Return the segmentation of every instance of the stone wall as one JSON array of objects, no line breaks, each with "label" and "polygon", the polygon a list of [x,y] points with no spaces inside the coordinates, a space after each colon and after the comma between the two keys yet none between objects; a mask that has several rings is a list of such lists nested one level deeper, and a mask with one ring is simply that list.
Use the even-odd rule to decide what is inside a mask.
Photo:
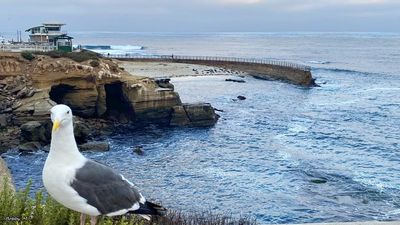
[{"label": "stone wall", "polygon": [[205,65],[218,67],[245,72],[255,77],[263,79],[274,79],[283,80],[295,84],[305,86],[309,86],[313,85],[313,80],[312,75],[310,71],[306,71],[299,69],[293,68],[274,65],[262,64],[253,63],[231,62],[212,61],[196,60],[179,60],[178,62],[184,63],[188,63]]},{"label": "stone wall", "polygon": [[119,60],[132,61],[137,61],[152,62],[156,61],[163,62],[172,62],[181,63],[196,64],[217,67],[244,72],[258,78],[271,80],[272,79],[282,80],[291,83],[298,85],[305,86],[314,86],[314,80],[310,71],[305,71],[301,69],[275,65],[253,63],[241,62],[237,62],[205,60],[172,60],[167,58],[165,59],[126,59],[122,58]]}]

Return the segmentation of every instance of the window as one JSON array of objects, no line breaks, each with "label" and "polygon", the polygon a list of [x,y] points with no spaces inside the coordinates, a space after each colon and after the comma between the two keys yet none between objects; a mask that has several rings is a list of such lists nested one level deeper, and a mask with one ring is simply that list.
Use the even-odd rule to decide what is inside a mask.
[{"label": "window", "polygon": [[47,27],[47,30],[50,31],[60,31],[60,27]]}]

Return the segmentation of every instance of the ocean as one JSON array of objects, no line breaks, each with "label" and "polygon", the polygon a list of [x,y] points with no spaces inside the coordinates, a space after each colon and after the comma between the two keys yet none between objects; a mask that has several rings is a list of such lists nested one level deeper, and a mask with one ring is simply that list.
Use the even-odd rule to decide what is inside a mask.
[{"label": "ocean", "polygon": [[[109,47],[97,50],[114,53],[151,55],[156,54],[227,56],[284,60],[312,66],[312,73],[320,87],[306,88],[278,81],[269,81],[246,77],[246,83],[225,82],[226,76],[181,77],[171,79],[183,102],[209,102],[215,107],[223,111],[217,124],[210,128],[149,128],[131,133],[117,135],[107,138],[111,145],[111,151],[103,153],[84,153],[89,157],[114,167],[139,186],[144,195],[160,201],[168,208],[190,212],[209,211],[216,213],[255,217],[260,224],[384,220],[400,220],[400,34],[393,33],[156,33],[76,32],[72,34],[75,44],[95,46],[104,45]],[[23,187],[29,179],[33,179],[35,189],[42,188],[41,171],[46,155],[45,151],[23,157],[10,150],[5,156],[14,176],[17,187]],[[142,146],[145,153],[142,157],[132,153],[132,146]],[[243,101],[235,100],[239,94],[248,98]]]}]

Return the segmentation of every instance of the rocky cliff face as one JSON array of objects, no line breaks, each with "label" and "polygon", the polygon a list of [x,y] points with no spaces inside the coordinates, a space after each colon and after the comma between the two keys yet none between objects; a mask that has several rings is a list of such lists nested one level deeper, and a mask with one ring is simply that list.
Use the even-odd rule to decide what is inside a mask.
[{"label": "rocky cliff face", "polygon": [[12,177],[10,172],[5,161],[0,157],[0,179],[1,183],[0,188],[0,192],[2,192],[4,187],[4,181],[6,181],[6,185],[8,185],[9,190],[15,191],[15,189],[13,183]]},{"label": "rocky cliff face", "polygon": [[[27,123],[35,121],[48,131],[49,121],[49,109],[56,104],[66,104],[71,107],[75,115],[85,120],[101,119],[106,122],[135,125],[153,123],[169,126],[206,126],[214,124],[218,118],[210,104],[197,107],[185,107],[171,85],[166,88],[165,84],[160,85],[153,79],[131,75],[110,60],[98,59],[98,63],[92,63],[93,59],[79,63],[67,58],[52,58],[47,56],[37,55],[33,61],[26,60],[17,53],[0,53],[0,130],[4,132],[14,132],[17,137],[20,132],[19,128],[12,131],[11,127],[20,127]],[[181,106],[186,110],[177,111]],[[0,145],[7,145],[4,140]],[[29,140],[25,133],[24,138]]]}]

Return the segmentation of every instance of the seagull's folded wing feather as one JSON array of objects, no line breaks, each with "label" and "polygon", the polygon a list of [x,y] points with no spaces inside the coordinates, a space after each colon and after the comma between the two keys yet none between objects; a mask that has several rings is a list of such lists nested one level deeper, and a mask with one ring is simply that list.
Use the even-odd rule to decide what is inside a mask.
[{"label": "seagull's folded wing feather", "polygon": [[136,188],[119,174],[115,172],[110,168],[94,161],[88,160],[83,167],[76,171],[75,179],[72,181],[71,186],[77,191],[79,195],[87,200],[87,203],[98,209],[103,215],[108,214],[122,210],[127,210],[131,211],[139,209],[139,202],[142,197]]}]

